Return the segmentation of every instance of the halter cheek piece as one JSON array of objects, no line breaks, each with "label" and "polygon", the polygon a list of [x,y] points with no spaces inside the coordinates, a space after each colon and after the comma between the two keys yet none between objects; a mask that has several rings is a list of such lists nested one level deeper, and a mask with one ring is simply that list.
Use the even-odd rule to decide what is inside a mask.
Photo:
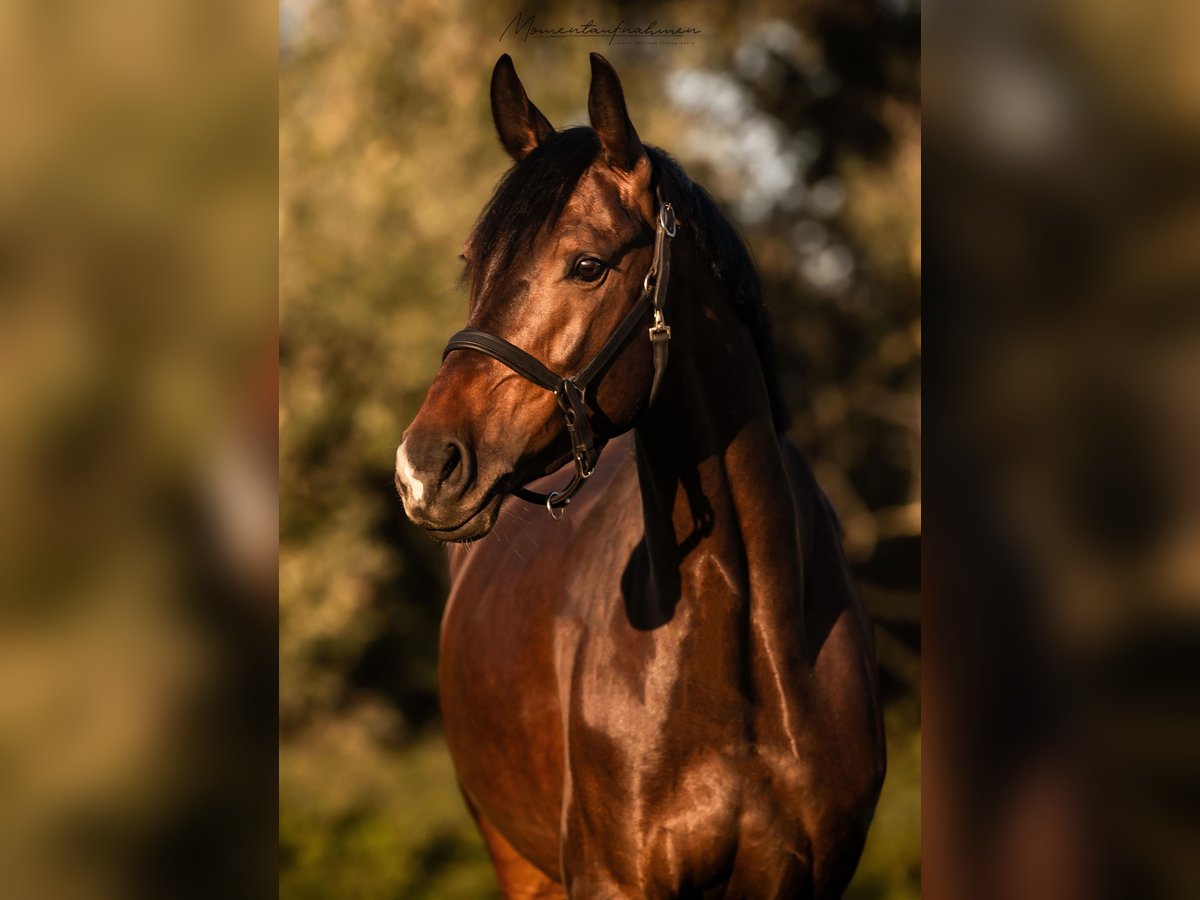
[{"label": "halter cheek piece", "polygon": [[575,375],[566,377],[556,374],[530,354],[500,337],[474,329],[459,330],[448,342],[443,353],[443,359],[455,350],[473,350],[491,356],[527,380],[555,394],[564,416],[571,446],[570,455],[561,459],[555,468],[572,459],[576,468],[571,481],[561,490],[543,494],[522,487],[512,488],[511,493],[525,501],[546,506],[552,518],[560,519],[570,501],[594,471],[605,442],[593,435],[584,395],[588,388],[632,337],[649,310],[653,310],[653,323],[648,330],[653,352],[654,372],[649,403],[655,400],[667,362],[671,331],[663,316],[670,271],[670,239],[676,235],[677,223],[673,207],[658,193],[659,202],[653,258],[644,280],[641,296],[590,362]]}]

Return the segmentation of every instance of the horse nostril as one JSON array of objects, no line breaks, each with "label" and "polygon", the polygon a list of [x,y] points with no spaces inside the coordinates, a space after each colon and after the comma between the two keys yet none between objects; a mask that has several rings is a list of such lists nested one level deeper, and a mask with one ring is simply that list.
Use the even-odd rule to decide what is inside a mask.
[{"label": "horse nostril", "polygon": [[470,488],[474,479],[475,461],[468,444],[460,437],[443,433],[409,434],[397,450],[396,472],[397,484],[408,508],[436,505],[440,502],[456,503]]},{"label": "horse nostril", "polygon": [[439,487],[452,480],[456,472],[462,467],[463,455],[461,448],[457,443],[451,443],[447,449],[447,457],[444,465],[439,477]]}]

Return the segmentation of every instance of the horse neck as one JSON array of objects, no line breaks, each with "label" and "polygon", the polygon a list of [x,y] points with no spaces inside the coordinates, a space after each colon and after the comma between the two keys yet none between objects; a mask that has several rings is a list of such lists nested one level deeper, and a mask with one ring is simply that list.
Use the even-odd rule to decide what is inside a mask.
[{"label": "horse neck", "polygon": [[[672,267],[668,319],[673,329],[667,373],[655,405],[643,415],[635,434],[652,589],[641,612],[650,623],[670,620],[685,585],[697,608],[688,611],[699,627],[736,628],[749,642],[768,640],[777,645],[759,648],[772,658],[781,653],[796,659],[803,657],[803,637],[799,603],[802,586],[800,534],[782,449],[774,427],[767,389],[751,336],[711,274],[711,268],[686,241],[680,241]],[[692,597],[696,586],[703,596]]]}]

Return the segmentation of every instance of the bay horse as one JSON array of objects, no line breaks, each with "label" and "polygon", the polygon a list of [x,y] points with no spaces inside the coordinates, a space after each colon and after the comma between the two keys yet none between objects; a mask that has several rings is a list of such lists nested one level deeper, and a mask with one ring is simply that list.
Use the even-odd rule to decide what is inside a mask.
[{"label": "bay horse", "polygon": [[711,199],[666,153],[639,141],[616,72],[603,57],[592,53],[588,126],[557,131],[530,101],[507,54],[496,63],[491,82],[492,113],[501,143],[514,160],[462,250],[470,293],[467,327],[450,341],[437,376],[397,451],[396,484],[409,518],[441,541],[450,542],[451,589],[442,624],[438,685],[446,736],[462,792],[492,857],[505,898],[840,897],[856,866],[883,780],[885,752],[870,623],[852,585],[835,517],[805,462],[788,438],[761,287],[745,245]]}]

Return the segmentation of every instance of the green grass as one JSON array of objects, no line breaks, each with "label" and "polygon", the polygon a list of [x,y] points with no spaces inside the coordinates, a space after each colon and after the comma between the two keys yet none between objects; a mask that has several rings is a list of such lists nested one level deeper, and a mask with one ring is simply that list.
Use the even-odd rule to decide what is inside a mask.
[{"label": "green grass", "polygon": [[440,898],[462,900],[499,896],[489,859],[458,792],[449,757],[439,734],[426,735],[409,746],[382,748],[345,734],[312,736],[285,744],[281,756],[281,796],[280,829],[281,857],[280,897],[285,900],[394,900],[401,898]]},{"label": "green grass", "polygon": [[919,900],[921,895],[920,876],[921,835],[920,826],[920,787],[921,733],[901,721],[912,718],[889,710],[886,714],[888,730],[888,772],[866,846],[856,874],[845,896],[849,900]]}]

